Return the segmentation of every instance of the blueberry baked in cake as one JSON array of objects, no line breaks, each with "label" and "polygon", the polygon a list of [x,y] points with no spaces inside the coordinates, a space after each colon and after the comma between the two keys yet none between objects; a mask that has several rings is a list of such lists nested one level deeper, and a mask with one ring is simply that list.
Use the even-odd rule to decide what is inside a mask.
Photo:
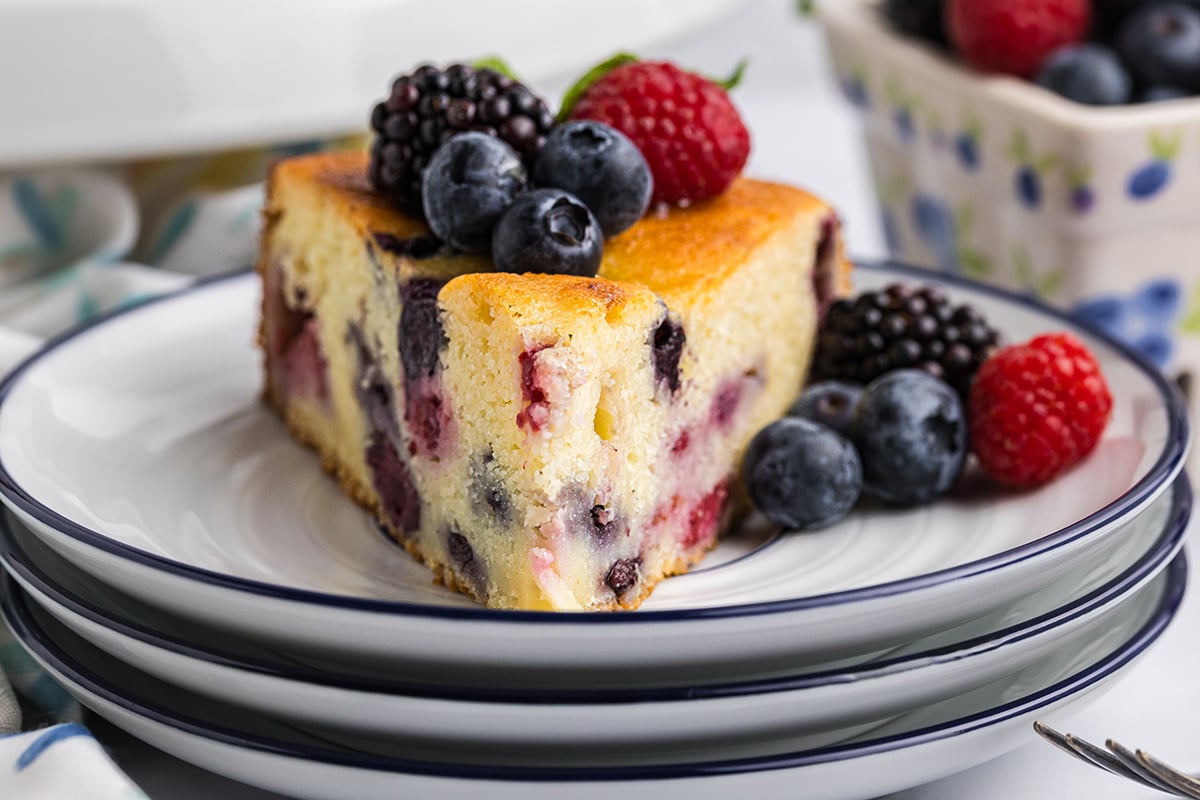
[{"label": "blueberry baked in cake", "polygon": [[[754,433],[789,407],[803,384],[821,309],[847,287],[836,216],[825,203],[795,188],[738,177],[749,142],[723,89],[668,64],[617,64],[575,102],[571,123],[557,124],[526,88],[491,69],[425,67],[399,79],[372,119],[378,135],[373,152],[309,155],[277,163],[268,181],[259,269],[264,289],[260,335],[266,370],[265,397],[297,439],[313,447],[350,496],[372,511],[390,534],[448,585],[496,608],[579,610],[635,608],[664,577],[686,571],[716,543],[741,493],[736,483],[741,456]],[[621,134],[620,107],[635,118],[649,113],[635,104],[647,66],[708,128],[666,131],[691,136],[681,149]],[[699,167],[686,147],[708,148]]]}]

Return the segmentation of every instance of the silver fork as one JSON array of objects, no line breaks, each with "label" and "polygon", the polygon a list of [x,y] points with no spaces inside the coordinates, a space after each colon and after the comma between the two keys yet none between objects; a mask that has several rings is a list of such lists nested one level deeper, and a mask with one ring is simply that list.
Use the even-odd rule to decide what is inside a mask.
[{"label": "silver fork", "polygon": [[1200,800],[1200,777],[1179,771],[1143,750],[1132,751],[1111,739],[1106,740],[1104,749],[1071,734],[1063,734],[1039,721],[1034,721],[1033,728],[1040,736],[1065,752],[1087,763],[1144,785],[1175,796]]}]

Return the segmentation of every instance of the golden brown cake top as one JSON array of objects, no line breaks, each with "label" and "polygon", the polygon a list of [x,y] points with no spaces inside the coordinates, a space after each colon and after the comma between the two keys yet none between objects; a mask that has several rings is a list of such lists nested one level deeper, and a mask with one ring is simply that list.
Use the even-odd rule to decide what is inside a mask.
[{"label": "golden brown cake top", "polygon": [[564,327],[579,319],[616,324],[639,314],[654,314],[658,301],[654,293],[644,285],[593,277],[540,274],[492,273],[465,273],[448,283],[440,296],[442,300],[459,302],[468,297],[488,308],[493,316],[503,312],[517,325],[543,323]]},{"label": "golden brown cake top", "polygon": [[[606,241],[599,277],[643,285],[671,306],[684,305],[712,290],[756,253],[757,248],[779,231],[794,226],[800,216],[816,221],[833,212],[823,201],[799,189],[788,186],[741,177],[721,196],[686,207],[657,208],[628,230]],[[371,188],[367,175],[368,154],[360,152],[340,152],[297,157],[277,163],[271,181],[274,189],[295,182],[315,187],[365,238],[382,233],[402,239],[431,235],[427,224],[403,212]],[[469,272],[487,269],[486,256],[454,255],[452,259],[472,262],[452,272]],[[559,303],[568,300],[564,295],[591,284],[568,282],[554,290]],[[515,292],[518,282],[507,278],[491,280],[493,292],[507,285]],[[578,302],[590,306],[592,298],[580,295]]]}]

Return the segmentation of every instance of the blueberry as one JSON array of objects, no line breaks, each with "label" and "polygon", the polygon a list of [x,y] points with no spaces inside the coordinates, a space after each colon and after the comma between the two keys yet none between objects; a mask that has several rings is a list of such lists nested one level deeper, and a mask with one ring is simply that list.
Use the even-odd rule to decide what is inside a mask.
[{"label": "blueberry", "polygon": [[375,432],[369,438],[365,454],[365,460],[383,510],[397,532],[406,533],[417,531],[421,524],[421,498],[408,465],[400,456],[390,438],[384,432]]},{"label": "blueberry", "polygon": [[1182,89],[1168,85],[1157,85],[1147,87],[1138,94],[1136,100],[1141,103],[1153,103],[1179,99],[1189,97],[1189,93]]},{"label": "blueberry", "polygon": [[345,340],[353,346],[357,357],[357,366],[355,378],[355,395],[364,412],[370,433],[385,433],[394,442],[398,442],[400,438],[393,391],[384,371],[379,365],[360,327],[352,322],[348,325]]},{"label": "blueberry", "polygon": [[482,591],[484,566],[478,558],[471,544],[467,539],[453,524],[446,533],[446,545],[449,561],[460,578],[464,578],[478,591]]},{"label": "blueberry", "polygon": [[848,430],[856,406],[863,392],[861,385],[835,380],[827,380],[814,383],[806,388],[788,410],[788,415],[810,419],[845,434]]},{"label": "blueberry", "polygon": [[471,460],[468,484],[468,492],[473,510],[484,519],[494,519],[500,526],[507,527],[512,524],[514,517],[513,501],[495,459],[494,453],[490,448]]},{"label": "blueberry", "polygon": [[851,427],[851,437],[861,457],[865,492],[894,505],[913,505],[929,501],[948,490],[961,474],[968,451],[968,432],[963,404],[957,393],[946,383],[920,370],[903,369],[884,374],[867,387],[858,405]]},{"label": "blueberry", "polygon": [[440,351],[447,343],[437,303],[437,296],[443,284],[441,280],[429,278],[414,278],[401,285],[401,295],[403,304],[397,329],[397,343],[406,380],[410,383],[433,375],[439,362]]},{"label": "blueberry", "polygon": [[599,224],[587,206],[571,194],[561,189],[537,189],[520,196],[502,217],[496,227],[493,237],[493,258],[497,270],[508,272],[534,272],[594,276],[599,268],[603,251],[603,238]]},{"label": "blueberry", "polygon": [[1200,11],[1178,2],[1165,2],[1146,6],[1134,12],[1120,28],[1116,38],[1116,47],[1122,58],[1139,82],[1144,85],[1165,84],[1191,90],[1200,89]]},{"label": "blueberry", "polygon": [[371,237],[374,244],[384,251],[391,253],[397,256],[413,260],[423,260],[437,255],[442,249],[443,243],[434,236],[426,235],[420,235],[402,239],[388,232],[374,232]]},{"label": "blueberry", "polygon": [[436,151],[423,176],[422,189],[424,211],[430,227],[437,236],[452,247],[463,251],[484,252],[489,247],[496,222],[526,186],[527,174],[520,157],[513,148],[500,140],[482,133],[469,132],[453,136]]},{"label": "blueberry", "polygon": [[686,339],[686,334],[681,323],[670,315],[667,315],[655,330],[651,345],[656,384],[663,382],[671,393],[677,392],[680,384],[680,374],[679,365]]},{"label": "blueberry", "polygon": [[630,227],[644,215],[651,198],[653,183],[648,164],[636,145],[622,133],[604,124],[587,120],[568,122],[558,127],[547,137],[534,165],[533,178],[537,186],[564,189],[579,198],[594,214],[606,236],[612,236]]},{"label": "blueberry", "polygon": [[1132,90],[1130,75],[1115,53],[1106,46],[1095,44],[1062,47],[1050,55],[1039,70],[1035,79],[1038,84],[1070,100],[1089,105],[1118,105],[1129,102]]},{"label": "blueberry", "polygon": [[613,510],[602,504],[594,504],[589,512],[592,534],[601,543],[611,542],[622,525],[621,521]]},{"label": "blueberry", "polygon": [[770,520],[789,529],[814,529],[829,525],[843,518],[854,505],[862,491],[863,477],[859,456],[848,440],[832,429],[811,420],[797,417],[788,417],[770,424],[757,433],[748,446],[743,466],[743,478],[756,508]]},{"label": "blueberry", "polygon": [[605,583],[619,599],[637,584],[640,578],[641,564],[641,558],[630,559],[625,557],[613,563],[606,574]]}]

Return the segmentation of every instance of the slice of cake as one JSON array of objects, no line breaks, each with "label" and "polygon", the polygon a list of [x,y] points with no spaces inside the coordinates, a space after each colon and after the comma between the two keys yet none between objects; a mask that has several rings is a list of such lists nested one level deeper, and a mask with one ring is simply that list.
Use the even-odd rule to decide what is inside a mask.
[{"label": "slice of cake", "polygon": [[424,225],[375,193],[368,184],[366,155],[327,154],[286,160],[275,167],[268,182],[260,270],[264,288],[261,342],[266,357],[266,398],[296,438],[314,447],[348,493],[373,512],[388,532],[448,584],[491,607],[562,610],[635,608],[662,578],[686,571],[714,545],[736,503],[740,456],[754,432],[783,413],[802,387],[821,307],[844,288],[846,274],[835,215],[825,203],[795,188],[743,179],[715,199],[649,216],[607,242],[597,278],[492,272],[489,258],[444,249]]}]

